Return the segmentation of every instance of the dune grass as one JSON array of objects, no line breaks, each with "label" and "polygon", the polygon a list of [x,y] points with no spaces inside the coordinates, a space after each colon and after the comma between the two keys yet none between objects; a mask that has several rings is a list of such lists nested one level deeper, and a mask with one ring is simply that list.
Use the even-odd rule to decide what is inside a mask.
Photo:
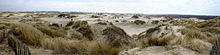
[{"label": "dune grass", "polygon": [[35,27],[42,32],[52,37],[64,37],[66,35],[66,31],[61,28],[57,27],[54,27],[54,29],[51,29],[49,26],[41,24],[35,24],[34,27]]},{"label": "dune grass", "polygon": [[200,31],[203,32],[209,32],[215,34],[220,34],[220,28],[218,27],[207,27],[205,28],[200,28]]},{"label": "dune grass", "polygon": [[136,20],[133,22],[137,25],[142,25],[146,23],[145,21],[140,20]]},{"label": "dune grass", "polygon": [[58,37],[59,38],[48,38],[44,40],[46,41],[42,42],[43,47],[45,48],[54,50],[54,54],[82,54],[97,55],[117,55],[121,49],[122,48],[114,47],[113,47],[105,43],[104,43],[97,41],[80,40],[70,40]]},{"label": "dune grass", "polygon": [[25,24],[15,24],[13,27],[12,31],[11,32],[19,39],[23,42],[31,45],[38,46],[42,46],[40,44],[42,39],[46,38],[45,37],[45,35],[43,35],[43,33],[37,29],[32,26],[33,25]]},{"label": "dune grass", "polygon": [[212,44],[203,40],[194,38],[189,39],[187,36],[181,36],[183,37],[179,37],[176,42],[176,44],[178,44],[184,47],[189,48],[193,50],[198,52],[205,51],[210,51],[211,49]]},{"label": "dune grass", "polygon": [[79,52],[82,53],[86,53],[90,55],[107,55],[105,54],[110,55],[116,55],[120,52],[121,48],[119,47],[114,47],[110,45],[105,43],[106,42],[92,41],[83,41],[79,42],[75,44],[77,47],[78,50],[79,48]]},{"label": "dune grass", "polygon": [[[143,38],[136,41],[135,42],[136,46],[139,47],[144,48],[150,46],[165,46],[171,44],[170,41],[172,41],[176,36],[172,33],[167,35],[166,35],[162,37],[152,36],[154,35],[150,36],[146,37],[148,38]],[[131,42],[130,44],[132,44]]]},{"label": "dune grass", "polygon": [[212,35],[213,34],[206,35],[209,33],[202,32],[198,29],[194,29],[185,28],[178,30],[184,35],[178,38],[177,39],[176,44],[179,44],[183,46],[191,49],[198,52],[205,51],[210,51],[211,49],[212,44],[210,43],[213,43],[217,37]]},{"label": "dune grass", "polygon": [[202,34],[204,33],[198,30],[194,29],[182,28],[184,29],[179,29],[179,30],[182,34],[187,36],[187,38],[193,38],[204,39],[208,37]]},{"label": "dune grass", "polygon": [[73,46],[74,44],[70,41],[67,40],[63,38],[47,38],[43,40],[45,41],[41,43],[42,47],[48,49],[52,49],[54,54],[73,54],[77,53],[77,49]]},{"label": "dune grass", "polygon": [[75,30],[72,30],[71,38],[80,40],[84,39],[84,36],[79,32]]},{"label": "dune grass", "polygon": [[214,42],[220,37],[216,35],[212,35],[208,38],[208,42],[212,43],[213,45],[214,43]]}]

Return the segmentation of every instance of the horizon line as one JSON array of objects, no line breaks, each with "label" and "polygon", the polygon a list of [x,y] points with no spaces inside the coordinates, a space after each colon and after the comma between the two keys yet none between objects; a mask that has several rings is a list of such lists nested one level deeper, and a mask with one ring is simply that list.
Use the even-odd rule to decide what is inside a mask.
[{"label": "horizon line", "polygon": [[126,12],[96,12],[82,11],[48,11],[44,10],[46,11],[43,10],[41,11],[0,11],[1,12],[62,12],[60,13],[65,12],[63,13],[68,12],[77,12],[81,13],[79,12],[84,13],[114,13],[118,14],[116,13],[121,14],[138,14],[151,15],[195,15],[208,16],[220,16],[220,13],[219,15],[217,14],[191,14],[177,13],[140,13]]}]

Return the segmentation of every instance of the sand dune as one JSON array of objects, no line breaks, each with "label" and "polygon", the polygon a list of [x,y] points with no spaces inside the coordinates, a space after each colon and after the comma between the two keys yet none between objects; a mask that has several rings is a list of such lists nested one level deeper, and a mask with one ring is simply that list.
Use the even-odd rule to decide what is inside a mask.
[{"label": "sand dune", "polygon": [[[220,32],[219,26],[220,18],[210,19],[206,20],[197,18],[186,18],[156,17],[148,16],[144,15],[132,14],[120,14],[108,13],[104,14],[92,13],[79,14],[75,13],[0,13],[0,29],[1,33],[0,40],[0,49],[5,48],[9,50],[1,50],[0,54],[23,54],[30,53],[28,51],[33,55],[47,55],[62,54],[67,55],[65,54],[76,55],[209,55],[211,50],[212,50],[212,46],[215,40],[220,36],[219,32]],[[6,43],[16,39],[20,44],[16,46],[16,51],[25,51],[21,53],[16,53],[14,49],[12,52],[2,52],[5,51],[12,50],[13,48],[10,43]],[[28,50],[25,50],[21,47],[19,45],[23,45],[27,46]],[[14,39],[6,40],[9,38],[13,38]],[[7,45],[9,47],[3,47]]]}]

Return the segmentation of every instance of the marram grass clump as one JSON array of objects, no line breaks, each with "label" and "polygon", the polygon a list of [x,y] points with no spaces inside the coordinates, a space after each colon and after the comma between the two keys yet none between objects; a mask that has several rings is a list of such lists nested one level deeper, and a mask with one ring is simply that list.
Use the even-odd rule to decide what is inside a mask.
[{"label": "marram grass clump", "polygon": [[40,44],[42,40],[46,37],[42,32],[32,26],[33,25],[27,24],[14,24],[12,27],[12,31],[11,29],[12,35],[13,33],[16,37],[17,38],[23,42],[27,44],[37,46],[42,46]]},{"label": "marram grass clump", "polygon": [[[47,35],[51,36],[52,37],[64,37],[66,35],[66,31],[64,30],[62,29],[64,28],[54,27],[54,29],[53,29],[50,27],[46,25],[42,24],[40,24],[42,25],[38,24],[33,25],[39,30]],[[53,26],[52,25],[52,27],[53,27]]]}]

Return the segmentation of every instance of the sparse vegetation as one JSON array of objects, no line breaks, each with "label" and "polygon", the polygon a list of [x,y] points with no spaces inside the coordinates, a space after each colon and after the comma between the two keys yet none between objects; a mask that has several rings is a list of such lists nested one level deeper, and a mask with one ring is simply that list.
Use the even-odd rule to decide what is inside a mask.
[{"label": "sparse vegetation", "polygon": [[54,23],[49,26],[61,27],[60,26],[60,25],[56,23]]},{"label": "sparse vegetation", "polygon": [[122,22],[126,23],[127,21],[128,20],[123,20],[120,22]]},{"label": "sparse vegetation", "polygon": [[140,20],[136,20],[133,22],[137,25],[142,25],[146,23],[145,21]]},{"label": "sparse vegetation", "polygon": [[158,24],[159,22],[159,20],[155,20],[150,23],[154,24]]},{"label": "sparse vegetation", "polygon": [[92,15],[91,18],[102,18],[100,16],[96,15]]},{"label": "sparse vegetation", "polygon": [[68,22],[66,26],[69,27],[67,26],[72,26],[74,23],[74,21],[69,21],[71,22]]},{"label": "sparse vegetation", "polygon": [[142,16],[137,14],[135,15],[133,15],[132,18],[138,18]]},{"label": "sparse vegetation", "polygon": [[103,22],[98,22],[97,24],[103,25],[107,25],[107,23]]}]

